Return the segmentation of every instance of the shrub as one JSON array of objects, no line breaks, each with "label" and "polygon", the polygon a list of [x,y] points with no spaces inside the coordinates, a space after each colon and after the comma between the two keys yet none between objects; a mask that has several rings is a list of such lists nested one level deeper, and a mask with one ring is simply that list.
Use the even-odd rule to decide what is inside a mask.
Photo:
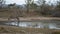
[{"label": "shrub", "polygon": [[60,32],[56,32],[58,31],[51,33],[53,34],[60,34]]}]

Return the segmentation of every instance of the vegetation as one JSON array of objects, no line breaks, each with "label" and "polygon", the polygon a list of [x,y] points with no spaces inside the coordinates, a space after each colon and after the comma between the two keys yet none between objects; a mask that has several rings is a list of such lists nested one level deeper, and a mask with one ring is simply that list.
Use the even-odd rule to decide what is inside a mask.
[{"label": "vegetation", "polygon": [[[10,18],[10,17],[16,18],[17,17],[17,20],[18,20],[18,26],[19,26],[19,18],[18,17],[41,17],[41,16],[46,16],[46,17],[60,17],[60,1],[57,2],[56,6],[55,4],[51,4],[51,5],[49,3],[46,3],[46,1],[45,0],[38,0],[38,1],[36,1],[36,4],[34,0],[26,0],[26,4],[23,5],[17,5],[16,3],[13,3],[13,4],[8,4],[8,5],[5,4],[5,0],[0,0],[0,18]],[[13,27],[7,27],[5,26],[5,27],[0,27],[0,32],[7,32],[10,33],[11,32],[27,33],[27,32],[30,32],[31,33],[31,32],[34,32],[34,33],[40,33],[41,32],[41,33],[47,33],[48,32],[48,33],[52,33],[52,34],[60,34],[60,31],[56,30],[57,32],[54,32],[55,30],[47,29],[47,28],[50,28],[47,26],[48,24],[46,24],[44,28],[46,28],[46,29],[40,29],[40,28],[37,28],[37,29],[36,28],[22,28],[22,27],[20,27],[18,28],[18,27],[15,27],[13,28]],[[6,5],[6,6],[5,5]],[[32,19],[33,20],[33,19]],[[5,28],[6,27],[6,28]],[[49,31],[49,32],[48,31]]]},{"label": "vegetation", "polygon": [[[25,17],[30,16],[41,16],[54,17],[60,17],[60,1],[57,1],[57,2],[56,6],[55,4],[51,4],[51,6],[48,2],[47,4],[45,0],[40,0],[36,1],[36,4],[34,0],[26,0],[26,5],[25,3],[24,7],[16,4],[17,3],[11,4],[10,3],[7,7],[3,7],[2,3],[3,4],[5,4],[5,1],[4,0],[0,0],[1,2],[0,3],[2,7],[0,10],[0,14],[1,12],[0,16],[2,17],[5,16],[9,17],[9,15],[13,13],[14,14],[16,12],[16,13],[18,13],[19,17],[23,17],[27,16]],[[13,6],[8,6],[10,5],[15,5]],[[13,7],[12,9],[11,11],[11,7]],[[25,10],[24,8],[25,6]],[[15,12],[12,12],[14,11],[15,11]],[[16,9],[14,9],[14,8],[15,8]],[[26,9],[27,9],[27,10],[26,11]],[[18,10],[18,11],[17,12],[17,10]],[[2,14],[3,15],[1,15],[1,14]]]},{"label": "vegetation", "polygon": [[60,33],[60,30],[49,29],[45,29],[35,28],[26,28],[18,27],[10,26],[6,26],[0,25],[0,33],[8,33],[6,32],[11,33],[21,33],[25,34],[30,32],[31,34],[36,33],[34,34],[38,33],[36,34],[41,33],[46,34],[55,33],[56,34],[55,31],[58,33],[59,31]]},{"label": "vegetation", "polygon": [[58,31],[56,31],[51,34],[60,34],[60,32]]}]

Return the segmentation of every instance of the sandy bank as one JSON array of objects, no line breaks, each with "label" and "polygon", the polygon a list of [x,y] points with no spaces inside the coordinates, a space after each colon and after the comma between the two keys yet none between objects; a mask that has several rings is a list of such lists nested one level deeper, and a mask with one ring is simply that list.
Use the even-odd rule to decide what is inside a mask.
[{"label": "sandy bank", "polygon": [[[19,20],[22,21],[34,21],[45,20],[60,20],[60,18],[54,17],[19,17]],[[8,21],[8,18],[0,18],[0,21]],[[9,21],[15,21],[17,19],[12,19]]]}]

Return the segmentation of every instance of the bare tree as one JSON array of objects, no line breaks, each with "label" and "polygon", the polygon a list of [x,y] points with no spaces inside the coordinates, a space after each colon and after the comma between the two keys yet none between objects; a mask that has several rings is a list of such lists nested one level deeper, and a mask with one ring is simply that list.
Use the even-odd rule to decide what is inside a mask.
[{"label": "bare tree", "polygon": [[0,8],[3,8],[1,7],[5,4],[5,0],[0,0]]},{"label": "bare tree", "polygon": [[30,7],[31,3],[35,0],[26,0],[26,1],[27,13],[29,12]]}]

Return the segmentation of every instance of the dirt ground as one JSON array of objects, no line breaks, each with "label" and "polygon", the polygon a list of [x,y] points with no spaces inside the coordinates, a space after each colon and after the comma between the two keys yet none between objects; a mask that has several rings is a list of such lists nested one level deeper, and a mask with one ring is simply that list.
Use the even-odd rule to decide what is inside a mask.
[{"label": "dirt ground", "polygon": [[[19,20],[22,21],[35,21],[46,20],[60,20],[60,18],[54,17],[19,17]],[[8,21],[8,18],[0,18],[0,21]],[[17,19],[13,18],[15,19],[11,19],[10,21],[15,21]]]}]

